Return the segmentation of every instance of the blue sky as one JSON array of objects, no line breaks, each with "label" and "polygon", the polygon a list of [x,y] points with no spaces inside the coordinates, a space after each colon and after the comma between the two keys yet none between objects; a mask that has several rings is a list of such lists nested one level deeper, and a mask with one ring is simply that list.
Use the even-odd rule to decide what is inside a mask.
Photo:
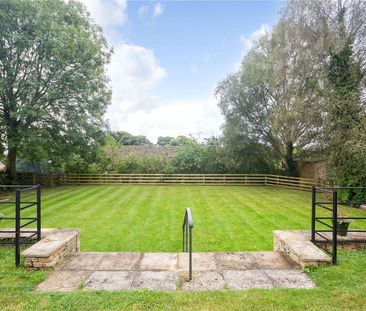
[{"label": "blue sky", "polygon": [[226,77],[231,72],[235,71],[243,56],[250,46],[250,42],[272,27],[279,20],[279,13],[285,2],[278,1],[130,1],[104,0],[83,0],[91,14],[102,27],[109,43],[115,50],[109,70],[113,94],[112,103],[108,111],[107,117],[113,129],[125,130],[135,134],[142,134],[155,141],[158,136],[192,135],[198,138],[219,134],[223,119],[217,107],[217,101],[213,95],[213,91],[218,82]]}]

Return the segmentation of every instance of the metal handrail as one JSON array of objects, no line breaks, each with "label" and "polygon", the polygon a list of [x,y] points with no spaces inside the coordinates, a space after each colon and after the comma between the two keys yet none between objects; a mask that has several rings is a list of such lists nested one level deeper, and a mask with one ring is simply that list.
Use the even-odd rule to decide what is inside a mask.
[{"label": "metal handrail", "polygon": [[[15,220],[15,226],[14,230],[0,230],[1,233],[14,233],[15,237],[14,241],[0,241],[0,245],[3,244],[11,244],[15,245],[15,263],[16,267],[20,267],[20,248],[22,244],[30,244],[35,242],[31,240],[35,235],[38,242],[41,238],[41,187],[38,183],[37,185],[0,185],[0,188],[7,188],[15,190],[15,201],[11,201],[1,202],[2,203],[11,204],[15,204],[15,217],[2,217],[1,220]],[[20,234],[28,232],[21,229],[35,222],[36,222],[36,231],[32,231],[34,234],[29,237],[23,240]],[[34,202],[22,201],[21,198],[22,194],[26,191],[30,191],[32,190],[36,190],[36,199]],[[36,206],[36,217],[21,217],[21,211],[30,207]],[[25,220],[30,220],[27,222],[22,224],[20,223]],[[25,206],[22,204],[28,204]],[[30,240],[29,243],[26,240]]]},{"label": "metal handrail", "polygon": [[183,240],[182,238],[183,248],[183,252],[189,252],[189,281],[192,280],[192,239],[193,219],[192,214],[190,208],[186,208],[184,219],[182,227],[182,234]]}]

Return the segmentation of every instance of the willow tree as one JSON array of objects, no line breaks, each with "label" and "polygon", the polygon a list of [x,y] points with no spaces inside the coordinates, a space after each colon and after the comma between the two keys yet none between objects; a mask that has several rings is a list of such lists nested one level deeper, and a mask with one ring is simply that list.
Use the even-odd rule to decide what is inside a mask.
[{"label": "willow tree", "polygon": [[296,151],[302,149],[315,143],[320,132],[319,130],[322,125],[322,118],[318,108],[319,100],[316,93],[312,91],[311,82],[317,77],[317,71],[310,65],[313,61],[312,56],[305,47],[299,48],[295,41],[291,25],[284,23],[280,23],[275,28],[272,33],[268,33],[260,38],[244,58],[239,71],[229,76],[218,85],[216,92],[219,99],[219,105],[227,123],[237,124],[237,128],[242,128],[246,131],[245,135],[257,141],[269,145],[281,160],[282,164],[288,175],[296,175],[295,158]]},{"label": "willow tree", "polygon": [[106,75],[106,69],[111,53],[99,27],[95,24],[82,4],[76,1],[48,0],[22,0],[14,1],[0,0],[0,137],[5,147],[7,155],[7,169],[13,178],[16,173],[16,156],[21,151],[31,152],[41,148],[46,157],[56,152],[59,156],[77,149],[81,145],[87,145],[93,142],[93,134],[104,125],[103,115],[110,100],[110,92]]}]

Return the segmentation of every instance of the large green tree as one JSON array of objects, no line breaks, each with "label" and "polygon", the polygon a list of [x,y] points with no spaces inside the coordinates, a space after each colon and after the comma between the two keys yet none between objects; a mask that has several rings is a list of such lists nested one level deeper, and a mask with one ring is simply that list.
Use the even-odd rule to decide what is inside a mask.
[{"label": "large green tree", "polygon": [[110,91],[106,74],[106,66],[109,61],[111,51],[108,47],[100,27],[95,24],[83,5],[77,1],[47,0],[20,0],[14,1],[0,0],[0,138],[5,143],[7,155],[7,169],[13,178],[16,173],[16,157],[19,152],[30,153],[32,149],[42,147],[45,157],[57,156],[64,157],[71,153],[81,151],[80,146],[87,146],[93,144],[99,128],[104,126],[103,115],[110,100]]},{"label": "large green tree", "polygon": [[219,99],[219,106],[226,119],[227,124],[233,123],[233,128],[242,129],[246,132],[242,134],[251,139],[268,145],[280,159],[288,175],[296,175],[295,158],[296,151],[315,143],[322,123],[322,118],[317,109],[318,101],[317,94],[311,91],[311,79],[315,79],[317,74],[309,64],[313,63],[312,55],[305,49],[297,46],[291,25],[287,23],[279,23],[272,32],[262,36],[244,58],[240,69],[237,73],[230,75],[218,85],[216,92]]},{"label": "large green tree", "polygon": [[[366,72],[366,2],[361,0],[348,1],[344,0],[333,1],[305,0],[303,1],[290,1],[284,11],[283,20],[293,24],[296,34],[297,46],[306,46],[314,58],[313,67],[321,69],[322,73],[316,82],[316,89],[322,96],[324,100],[324,105],[319,107],[319,111],[323,113],[325,121],[323,146],[326,152],[328,165],[327,171],[330,183],[337,185],[350,186],[364,186],[366,182],[366,138],[365,134],[366,122],[366,104],[365,100]],[[345,199],[351,199],[356,193],[345,193]]]}]

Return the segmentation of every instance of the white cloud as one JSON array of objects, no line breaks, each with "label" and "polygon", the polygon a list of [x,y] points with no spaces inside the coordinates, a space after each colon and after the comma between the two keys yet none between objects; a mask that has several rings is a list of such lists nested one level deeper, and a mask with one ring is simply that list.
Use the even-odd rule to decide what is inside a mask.
[{"label": "white cloud", "polygon": [[[134,134],[142,134],[154,141],[160,136],[169,135],[173,136],[191,134],[197,137],[205,137],[213,135],[217,135],[223,120],[214,98],[202,99],[195,99],[184,101],[173,100],[168,102],[161,99],[157,93],[157,87],[163,82],[167,75],[166,71],[159,63],[153,50],[125,42],[118,28],[128,20],[126,12],[126,1],[108,0],[83,0],[94,19],[101,25],[109,43],[114,50],[108,70],[112,89],[112,103],[107,112],[106,117],[109,121],[112,129],[126,130]],[[138,13],[141,18],[152,18],[160,16],[165,8],[158,2],[153,6],[141,6]],[[203,57],[204,61],[210,61],[211,56],[208,54]],[[192,65],[192,74],[198,69]]]},{"label": "white cloud", "polygon": [[160,2],[158,2],[154,4],[153,16],[156,17],[160,16],[163,12],[165,8],[164,7]]},{"label": "white cloud", "polygon": [[162,15],[165,9],[165,7],[159,2],[157,2],[152,5],[143,5],[139,7],[138,12],[138,16],[142,19],[156,18]]},{"label": "white cloud", "polygon": [[133,112],[135,110],[142,109],[148,111],[157,105],[158,97],[152,94],[153,88],[161,82],[166,75],[166,71],[159,65],[152,50],[147,49],[141,46],[131,45],[126,43],[122,43],[114,47],[114,53],[109,68],[109,74],[112,84],[112,104],[109,110],[108,115],[112,125],[118,125],[121,115]]},{"label": "white cloud", "polygon": [[132,133],[145,135],[151,140],[156,142],[158,136],[165,136],[192,135],[197,138],[208,137],[212,135],[218,135],[220,126],[223,122],[223,118],[218,109],[214,98],[208,98],[210,99],[187,101],[176,101],[167,103],[163,103],[149,111],[143,110],[135,111],[123,116],[115,126],[115,128],[120,128]]},{"label": "white cloud", "polygon": [[240,38],[241,43],[244,44],[245,49],[248,50],[252,47],[254,42],[267,33],[269,33],[271,29],[269,25],[267,24],[262,24],[259,29],[258,29],[253,32],[248,36],[241,35]]},{"label": "white cloud", "polygon": [[146,5],[141,6],[138,10],[138,14],[141,19],[142,19],[147,15],[149,11],[149,7]]},{"label": "white cloud", "polygon": [[117,26],[124,24],[127,20],[126,7],[127,9],[127,0],[110,0],[106,1],[98,0],[81,0],[85,5],[93,18],[95,19],[96,23],[102,25],[104,29]]}]

